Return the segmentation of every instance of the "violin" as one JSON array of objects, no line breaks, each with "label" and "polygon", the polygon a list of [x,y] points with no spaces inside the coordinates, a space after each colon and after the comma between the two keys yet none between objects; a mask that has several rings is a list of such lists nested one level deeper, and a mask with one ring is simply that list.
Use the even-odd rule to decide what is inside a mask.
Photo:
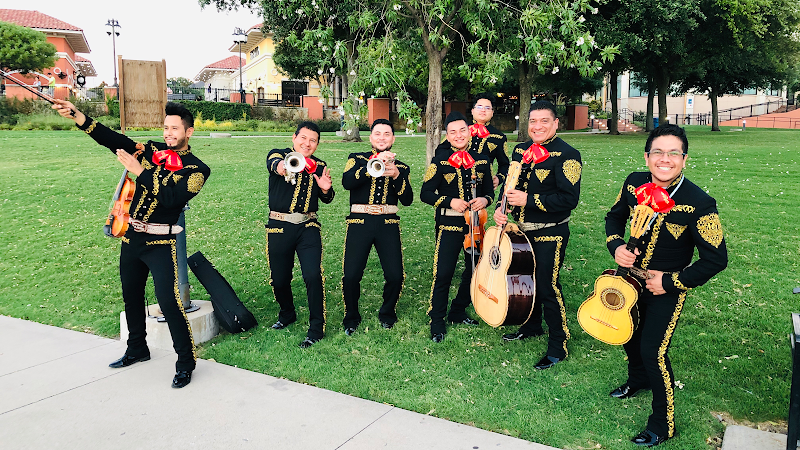
[{"label": "violin", "polygon": [[104,234],[109,237],[121,237],[125,235],[129,224],[130,218],[129,212],[131,203],[135,192],[135,183],[129,174],[127,169],[124,169],[122,176],[113,196],[111,210],[103,228]]},{"label": "violin", "polygon": [[[464,243],[464,249],[468,251],[475,248],[479,253],[484,239],[485,228],[488,218],[488,213],[486,209],[478,211],[467,210],[464,214],[465,220],[468,225],[470,225],[470,232],[465,236]],[[476,178],[473,174],[471,181],[470,180],[471,187],[472,199],[476,198]]]}]

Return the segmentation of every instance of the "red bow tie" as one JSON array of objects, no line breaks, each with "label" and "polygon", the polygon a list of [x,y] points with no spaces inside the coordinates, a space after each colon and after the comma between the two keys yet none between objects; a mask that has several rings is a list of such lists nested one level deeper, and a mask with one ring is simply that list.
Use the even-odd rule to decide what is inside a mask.
[{"label": "red bow tie", "polygon": [[454,152],[448,159],[448,163],[455,168],[459,168],[462,167],[466,169],[472,168],[475,162],[474,158],[466,151],[462,150]]},{"label": "red bow tie", "polygon": [[549,158],[549,152],[541,144],[533,143],[528,149],[524,151],[522,161],[527,164],[532,162],[535,164],[540,163],[544,161]]},{"label": "red bow tie", "polygon": [[635,192],[638,204],[650,206],[656,212],[661,213],[668,212],[671,208],[675,206],[675,202],[663,188],[653,183],[646,183],[636,189]]},{"label": "red bow tie", "polygon": [[174,172],[183,168],[182,161],[178,154],[174,150],[167,150],[155,151],[152,158],[152,162],[156,164],[156,165],[160,165],[166,161],[165,168],[170,171]]},{"label": "red bow tie", "polygon": [[491,135],[489,131],[488,131],[487,127],[481,124],[474,124],[470,126],[469,125],[469,129],[471,136],[477,136],[480,138],[485,138]]},{"label": "red bow tie", "polygon": [[306,157],[305,156],[305,160],[306,164],[305,167],[305,171],[310,174],[312,174],[316,171],[317,165],[317,164],[313,159]]}]

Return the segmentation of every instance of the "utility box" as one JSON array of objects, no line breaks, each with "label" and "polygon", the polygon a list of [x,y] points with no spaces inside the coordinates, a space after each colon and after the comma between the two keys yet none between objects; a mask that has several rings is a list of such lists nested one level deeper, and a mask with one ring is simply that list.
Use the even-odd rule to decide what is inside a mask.
[{"label": "utility box", "polygon": [[567,123],[566,130],[580,130],[588,127],[589,120],[588,105],[569,105],[566,107]]}]

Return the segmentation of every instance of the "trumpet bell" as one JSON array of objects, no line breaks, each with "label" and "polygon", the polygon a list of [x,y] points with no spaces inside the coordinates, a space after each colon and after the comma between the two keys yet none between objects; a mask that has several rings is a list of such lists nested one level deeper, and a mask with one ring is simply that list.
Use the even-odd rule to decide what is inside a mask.
[{"label": "trumpet bell", "polygon": [[384,161],[378,158],[369,160],[367,164],[367,168],[368,174],[374,178],[380,177],[384,174],[386,169]]},{"label": "trumpet bell", "polygon": [[286,155],[284,161],[284,165],[287,172],[298,173],[305,169],[306,163],[304,156],[298,152],[291,152]]}]

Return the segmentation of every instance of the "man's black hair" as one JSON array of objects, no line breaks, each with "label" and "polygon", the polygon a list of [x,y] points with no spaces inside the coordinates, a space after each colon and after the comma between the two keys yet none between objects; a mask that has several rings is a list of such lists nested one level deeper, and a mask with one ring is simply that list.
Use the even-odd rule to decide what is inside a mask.
[{"label": "man's black hair", "polygon": [[651,131],[645,145],[645,152],[649,154],[653,140],[658,137],[663,136],[667,136],[669,135],[678,137],[682,143],[682,151],[684,154],[688,153],[688,140],[684,129],[676,125],[667,123],[660,126]]},{"label": "man's black hair", "polygon": [[376,119],[372,124],[370,128],[371,133],[374,129],[376,125],[388,125],[391,129],[393,135],[395,131],[393,125],[389,120],[385,119]]},{"label": "man's black hair", "polygon": [[446,118],[444,124],[445,131],[450,123],[462,120],[466,123],[467,123],[467,119],[466,118],[462,113],[457,111],[452,111],[454,112],[449,113]]},{"label": "man's black hair", "polygon": [[294,134],[296,136],[298,135],[301,129],[305,128],[311,131],[312,131],[316,132],[318,136],[318,141],[320,137],[320,130],[319,126],[315,123],[310,121],[304,121],[299,123],[296,130]]},{"label": "man's black hair", "polygon": [[183,104],[174,102],[168,102],[165,107],[165,115],[170,116],[174,115],[180,117],[185,128],[186,129],[193,128],[194,124],[194,117],[192,113]]},{"label": "man's black hair", "polygon": [[492,106],[494,105],[493,97],[490,94],[486,93],[482,93],[477,95],[474,99],[472,103],[472,109],[474,109],[477,104],[478,101],[484,99],[489,101]]},{"label": "man's black hair", "polygon": [[546,100],[541,100],[534,102],[531,106],[530,111],[541,110],[547,110],[551,111],[554,119],[557,119],[558,117],[555,106],[550,102]]}]

